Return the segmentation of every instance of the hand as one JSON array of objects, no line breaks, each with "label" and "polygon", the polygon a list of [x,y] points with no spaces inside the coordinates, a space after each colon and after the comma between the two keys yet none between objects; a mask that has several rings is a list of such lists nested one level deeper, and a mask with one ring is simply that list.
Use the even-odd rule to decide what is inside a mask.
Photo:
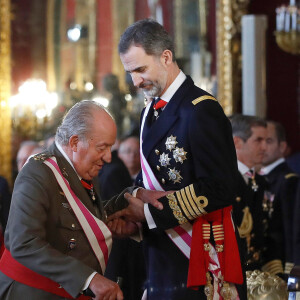
[{"label": "hand", "polygon": [[145,220],[144,209],[144,203],[139,199],[134,197],[128,193],[125,193],[124,197],[126,198],[129,204],[126,208],[119,211],[109,216],[107,220],[111,221],[117,218],[122,218],[126,220],[126,221],[135,222],[140,222]]},{"label": "hand", "polygon": [[123,294],[118,284],[110,280],[99,274],[96,274],[91,281],[89,287],[91,289],[95,296],[93,299],[98,300],[123,300]]},{"label": "hand", "polygon": [[145,203],[148,203],[152,205],[156,208],[162,211],[163,207],[162,203],[158,201],[158,199],[172,193],[172,191],[166,191],[168,192],[162,191],[155,191],[143,189],[142,188],[137,191],[137,195],[136,196]]},{"label": "hand", "polygon": [[132,235],[138,232],[138,225],[134,222],[125,221],[125,220],[120,218],[116,218],[111,221],[109,221],[107,225],[112,232],[113,233],[113,237],[122,238],[124,238]]}]

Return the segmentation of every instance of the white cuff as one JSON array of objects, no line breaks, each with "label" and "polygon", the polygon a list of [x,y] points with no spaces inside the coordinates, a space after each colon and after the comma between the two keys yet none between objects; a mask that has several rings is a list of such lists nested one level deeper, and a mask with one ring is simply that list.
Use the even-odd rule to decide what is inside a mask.
[{"label": "white cuff", "polygon": [[157,227],[154,221],[150,212],[149,207],[147,203],[145,203],[144,206],[144,212],[145,216],[149,229],[153,229]]},{"label": "white cuff", "polygon": [[135,197],[136,197],[137,193],[139,189],[143,189],[140,187],[135,189],[134,189],[132,193],[132,196]]},{"label": "white cuff", "polygon": [[97,273],[98,272],[93,272],[87,279],[82,289],[82,291],[86,290],[89,286],[91,281]]}]

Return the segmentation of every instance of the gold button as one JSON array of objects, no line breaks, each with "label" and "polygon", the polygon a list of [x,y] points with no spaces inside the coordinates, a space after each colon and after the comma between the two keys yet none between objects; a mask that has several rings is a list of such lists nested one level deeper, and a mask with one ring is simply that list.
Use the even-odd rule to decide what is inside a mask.
[{"label": "gold button", "polygon": [[158,149],[155,149],[156,156],[157,155],[161,154],[160,153]]},{"label": "gold button", "polygon": [[157,167],[156,167],[159,172],[160,170],[160,166],[158,164]]},{"label": "gold button", "polygon": [[236,201],[239,202],[241,201],[241,197],[236,197]]},{"label": "gold button", "polygon": [[77,226],[74,224],[72,224],[71,227],[74,228]]},{"label": "gold button", "polygon": [[165,179],[163,177],[162,180],[161,180],[164,185],[165,183]]}]

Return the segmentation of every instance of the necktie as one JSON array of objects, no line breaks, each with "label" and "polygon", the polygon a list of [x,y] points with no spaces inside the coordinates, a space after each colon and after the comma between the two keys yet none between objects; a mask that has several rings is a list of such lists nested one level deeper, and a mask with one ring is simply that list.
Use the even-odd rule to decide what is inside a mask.
[{"label": "necktie", "polygon": [[86,181],[88,180],[81,179],[81,183],[83,186],[87,191],[91,199],[94,201],[96,200],[96,196],[95,195],[93,183],[90,181]]},{"label": "necktie", "polygon": [[155,102],[153,106],[154,110],[154,115],[156,118],[156,119],[158,118],[160,113],[161,113],[162,109],[167,103],[167,102],[163,100],[158,97],[156,99],[155,97]]}]

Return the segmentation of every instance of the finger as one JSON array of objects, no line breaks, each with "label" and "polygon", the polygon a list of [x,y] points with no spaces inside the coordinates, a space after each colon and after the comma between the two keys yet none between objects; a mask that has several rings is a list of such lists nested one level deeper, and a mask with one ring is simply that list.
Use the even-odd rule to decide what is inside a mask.
[{"label": "finger", "polygon": [[117,294],[117,300],[123,300],[124,299],[123,294],[121,290],[119,290]]},{"label": "finger", "polygon": [[152,205],[156,208],[160,210],[164,209],[163,208],[163,204],[157,200],[156,199],[152,199],[149,203]]},{"label": "finger", "polygon": [[118,211],[113,214],[109,216],[108,216],[107,220],[108,222],[113,220],[114,219],[120,218],[120,217],[124,216],[126,212],[125,209],[121,209],[123,210]]}]

